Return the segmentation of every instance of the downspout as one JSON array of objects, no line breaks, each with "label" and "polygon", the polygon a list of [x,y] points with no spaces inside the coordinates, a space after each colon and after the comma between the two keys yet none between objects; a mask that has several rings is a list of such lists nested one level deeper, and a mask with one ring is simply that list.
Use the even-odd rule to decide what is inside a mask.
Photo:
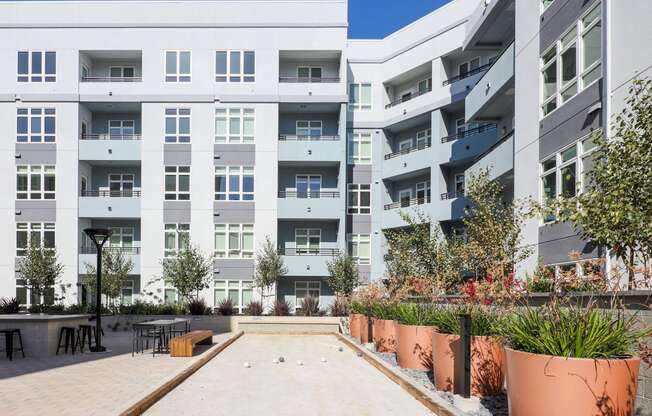
[{"label": "downspout", "polygon": [[[602,35],[603,52],[602,57],[602,77],[603,81],[602,104],[603,113],[602,115],[603,133],[606,139],[610,141],[611,135],[611,130],[610,123],[612,102],[611,104],[612,93],[610,73],[612,56],[611,51],[611,0],[602,0],[602,24],[603,28]],[[608,280],[611,284],[614,277],[612,271],[612,259],[610,247],[605,247],[605,274]]]}]

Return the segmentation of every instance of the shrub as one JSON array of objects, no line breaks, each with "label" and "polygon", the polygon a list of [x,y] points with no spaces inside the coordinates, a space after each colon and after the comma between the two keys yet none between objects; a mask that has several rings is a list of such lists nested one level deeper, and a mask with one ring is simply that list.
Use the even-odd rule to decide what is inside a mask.
[{"label": "shrub", "polygon": [[397,321],[402,324],[407,325],[436,325],[435,308],[431,306],[411,303],[407,303],[405,304],[401,304],[397,307],[396,312]]},{"label": "shrub", "polygon": [[196,298],[198,299],[194,299],[190,300],[187,304],[187,307],[191,315],[203,315],[207,314],[208,307],[204,299],[202,298],[203,299]]},{"label": "shrub", "polygon": [[306,296],[301,303],[301,307],[298,313],[303,316],[317,316],[322,315],[319,306],[319,299],[310,296]]},{"label": "shrub", "polygon": [[15,298],[2,298],[0,301],[0,314],[15,314],[19,313],[20,309],[20,305],[19,301]]},{"label": "shrub", "polygon": [[377,319],[384,320],[393,320],[397,319],[397,311],[398,305],[387,301],[375,302],[371,307],[373,317]]},{"label": "shrub", "polygon": [[350,304],[349,309],[350,313],[355,314],[362,314],[366,315],[368,311],[368,308],[361,302],[357,300],[353,300]]},{"label": "shrub", "polygon": [[349,312],[349,302],[347,298],[341,297],[337,297],[333,303],[330,308],[330,315],[336,317],[343,317],[348,316]]},{"label": "shrub", "polygon": [[264,309],[261,301],[251,301],[246,307],[245,313],[248,315],[253,316],[259,316],[263,314]]},{"label": "shrub", "polygon": [[288,316],[290,313],[291,306],[288,301],[283,298],[279,299],[276,299],[272,308],[271,314],[275,316]]},{"label": "shrub", "polygon": [[460,325],[459,316],[464,313],[471,316],[471,335],[476,336],[490,336],[498,334],[502,321],[501,317],[496,310],[477,305],[452,305],[445,307],[438,307],[433,309],[433,319],[439,333],[460,335]]},{"label": "shrub", "polygon": [[219,314],[225,316],[230,316],[234,314],[234,309],[232,300],[227,298],[222,300],[219,304],[217,309],[218,309]]}]

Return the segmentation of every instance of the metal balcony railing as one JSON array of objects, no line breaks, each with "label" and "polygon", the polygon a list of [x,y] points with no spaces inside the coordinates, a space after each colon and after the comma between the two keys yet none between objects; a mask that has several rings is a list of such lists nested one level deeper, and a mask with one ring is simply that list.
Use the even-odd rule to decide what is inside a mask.
[{"label": "metal balcony railing", "polygon": [[[121,252],[124,254],[140,254],[140,247],[115,247],[105,246],[102,251],[110,251]],[[79,253],[82,254],[96,254],[97,252],[95,246],[81,246]]]},{"label": "metal balcony railing", "polygon": [[404,199],[400,201],[384,205],[384,210],[389,210],[399,208],[403,208],[415,205],[419,205],[427,203],[430,203],[430,196],[427,197]]},{"label": "metal balcony railing", "polygon": [[105,133],[107,134],[83,134],[81,137],[82,140],[119,140],[123,141],[138,140],[142,139],[140,134],[111,134]]},{"label": "metal balcony railing", "polygon": [[443,192],[440,196],[441,200],[446,200],[460,198],[465,196],[465,192],[463,190],[461,191],[452,191],[444,193]]},{"label": "metal balcony railing", "polygon": [[121,77],[99,76],[89,76],[87,77],[82,77],[81,80],[83,82],[141,82],[143,77]]},{"label": "metal balcony railing", "polygon": [[339,83],[341,78],[337,77],[279,77],[279,82],[282,83]]},{"label": "metal balcony railing", "polygon": [[458,81],[483,72],[489,69],[494,63],[489,63],[484,65],[480,66],[462,74],[455,76],[443,81],[442,86],[446,86]]},{"label": "metal balcony railing", "polygon": [[463,131],[447,136],[441,138],[441,142],[445,143],[463,138],[468,137],[496,129],[497,125],[494,123],[487,123],[471,129],[467,129]]},{"label": "metal balcony railing", "polygon": [[340,250],[336,248],[302,248],[290,247],[292,248],[278,247],[278,255],[297,256],[334,256],[338,254]]},{"label": "metal balcony railing", "polygon": [[141,190],[82,190],[80,192],[80,196],[85,197],[141,197]]},{"label": "metal balcony railing", "polygon": [[279,141],[339,141],[341,136],[337,135],[290,135],[284,134],[279,136]]},{"label": "metal balcony railing", "polygon": [[339,191],[312,191],[308,192],[288,191],[278,191],[278,198],[304,198],[308,199],[331,198],[339,198],[340,194]]},{"label": "metal balcony railing", "polygon": [[391,102],[385,105],[385,109],[388,109],[395,106],[408,101],[432,91],[432,88],[428,88],[428,89],[409,94]]},{"label": "metal balcony railing", "polygon": [[390,159],[417,151],[432,147],[431,146],[431,143],[424,143],[426,144],[422,144],[403,149],[397,152],[390,153],[385,155],[384,158],[386,160]]}]

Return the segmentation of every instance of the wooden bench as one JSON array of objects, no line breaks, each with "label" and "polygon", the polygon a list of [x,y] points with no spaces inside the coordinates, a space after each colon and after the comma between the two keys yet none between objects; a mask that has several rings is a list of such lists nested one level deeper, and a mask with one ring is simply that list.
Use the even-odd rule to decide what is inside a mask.
[{"label": "wooden bench", "polygon": [[171,340],[171,351],[170,353],[171,357],[192,357],[195,344],[204,345],[211,345],[213,333],[211,330],[195,330],[183,335],[176,337]]}]

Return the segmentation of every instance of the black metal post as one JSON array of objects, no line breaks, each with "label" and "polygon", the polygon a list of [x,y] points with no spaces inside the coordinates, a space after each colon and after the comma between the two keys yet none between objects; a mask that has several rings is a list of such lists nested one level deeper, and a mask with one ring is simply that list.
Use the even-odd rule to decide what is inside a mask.
[{"label": "black metal post", "polygon": [[101,344],[101,280],[102,252],[102,245],[95,242],[97,254],[96,279],[96,323],[95,344],[95,348],[90,351],[97,352],[102,352],[106,350]]},{"label": "black metal post", "polygon": [[460,393],[464,398],[469,398],[471,394],[471,316],[467,314],[459,314],[460,334],[460,339],[462,351],[462,363],[463,367],[462,378],[462,388]]},{"label": "black metal post", "polygon": [[373,343],[373,328],[372,317],[371,308],[369,307],[367,311],[367,325],[368,337],[367,339],[369,343]]}]

